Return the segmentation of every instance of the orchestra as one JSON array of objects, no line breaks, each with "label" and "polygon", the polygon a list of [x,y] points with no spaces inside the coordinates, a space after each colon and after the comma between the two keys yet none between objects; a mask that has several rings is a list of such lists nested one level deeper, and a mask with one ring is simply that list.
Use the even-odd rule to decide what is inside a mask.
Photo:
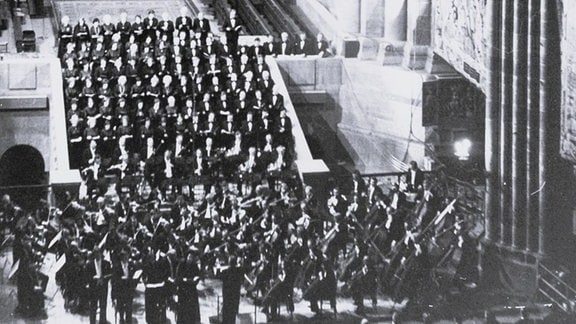
[{"label": "orchestra", "polygon": [[[105,323],[108,295],[121,323],[131,323],[136,288],[140,283],[144,288],[146,323],[164,323],[168,312],[174,312],[178,323],[199,323],[201,313],[197,285],[207,279],[222,280],[221,323],[235,323],[243,290],[267,315],[269,320],[279,317],[282,303],[292,316],[297,294],[309,302],[311,310],[320,316],[324,300],[337,315],[336,295],[352,296],[359,314],[364,314],[364,296],[370,297],[375,308],[379,292],[400,300],[421,290],[420,281],[409,279],[422,274],[434,262],[426,250],[439,234],[436,226],[446,216],[446,204],[432,182],[426,181],[415,163],[403,178],[409,183],[403,191],[397,183],[387,195],[373,176],[367,186],[358,172],[353,173],[349,191],[334,185],[327,200],[321,203],[314,188],[302,182],[293,163],[295,155],[292,125],[283,101],[263,59],[272,47],[275,55],[289,54],[306,55],[316,47],[303,33],[293,44],[284,32],[281,41],[273,46],[256,44],[249,48],[236,44],[241,27],[234,11],[225,25],[226,37],[219,40],[211,33],[210,22],[200,14],[193,20],[184,9],[173,25],[165,14],[159,23],[153,10],[131,23],[124,12],[116,26],[106,16],[102,26],[96,18],[90,29],[82,17],[72,31],[68,19],[63,18],[60,50],[65,67],[69,145],[74,155],[70,166],[79,169],[83,179],[79,194],[62,210],[53,207],[44,217],[20,216],[23,221],[11,227],[20,260],[18,275],[20,304],[29,309],[40,278],[51,275],[37,269],[47,254],[55,254],[60,262],[53,268],[68,311],[89,314],[91,323]],[[442,248],[456,250],[467,229],[460,226]],[[1,226],[15,221],[5,201]],[[317,52],[327,52],[325,42],[319,34]],[[44,243],[33,247],[31,238],[39,236]],[[409,202],[405,195],[414,192],[418,198]],[[47,218],[49,226],[36,229]],[[74,77],[88,70],[84,79]]]}]

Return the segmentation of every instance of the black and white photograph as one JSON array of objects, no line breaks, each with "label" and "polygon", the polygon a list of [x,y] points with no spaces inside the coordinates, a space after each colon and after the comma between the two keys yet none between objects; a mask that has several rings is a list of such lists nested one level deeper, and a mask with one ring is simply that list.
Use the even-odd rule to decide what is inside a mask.
[{"label": "black and white photograph", "polygon": [[0,324],[251,324],[484,323],[489,324],[576,323],[576,2],[572,0],[0,0]]}]

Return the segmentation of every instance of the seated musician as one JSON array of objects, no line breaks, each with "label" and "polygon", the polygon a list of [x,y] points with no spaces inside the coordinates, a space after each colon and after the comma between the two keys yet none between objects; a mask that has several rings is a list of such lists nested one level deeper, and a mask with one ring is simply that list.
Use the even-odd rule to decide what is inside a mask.
[{"label": "seated musician", "polygon": [[204,138],[210,137],[214,138],[219,132],[218,125],[215,118],[216,116],[214,112],[210,111],[207,116],[207,119],[202,128],[201,132]]},{"label": "seated musician", "polygon": [[237,131],[234,135],[234,140],[233,144],[228,151],[227,150],[226,156],[237,156],[241,154],[243,152],[244,146],[243,140],[241,132]]},{"label": "seated musician", "polygon": [[127,143],[128,137],[124,136],[122,136],[118,138],[118,145],[114,150],[114,151],[109,162],[108,160],[106,165],[110,165],[117,164],[121,162],[121,157],[125,155],[129,158],[131,158],[132,154],[129,149]]},{"label": "seated musician", "polygon": [[118,175],[119,179],[123,180],[126,176],[130,176],[134,174],[135,172],[133,165],[130,162],[129,156],[128,154],[124,154],[119,157],[120,163],[111,165],[108,169],[109,170],[113,171],[114,173]]},{"label": "seated musician", "polygon": [[288,166],[286,155],[285,157],[285,152],[286,150],[284,146],[280,145],[280,146],[276,147],[276,154],[273,155],[273,162],[270,163],[268,167],[268,171],[282,171],[287,169],[289,165]]},{"label": "seated musician", "polygon": [[171,150],[172,150],[174,154],[174,158],[177,160],[179,159],[188,157],[190,153],[189,150],[188,146],[184,144],[184,135],[180,133],[176,134],[175,141],[175,143],[171,146]]},{"label": "seated musician", "polygon": [[91,166],[94,162],[97,156],[100,157],[100,153],[97,142],[96,140],[92,139],[89,143],[89,147],[82,152],[82,157],[81,166],[84,168]]},{"label": "seated musician", "polygon": [[211,136],[207,136],[205,140],[205,145],[203,149],[204,153],[204,155],[207,159],[209,162],[216,159],[218,155],[218,148],[213,144],[213,140]]},{"label": "seated musician", "polygon": [[98,189],[98,181],[103,178],[104,174],[104,170],[102,167],[102,163],[100,155],[96,155],[89,166],[83,169],[81,173],[82,178],[86,185],[86,189],[88,194],[94,193],[94,190]]},{"label": "seated musician", "polygon": [[206,175],[209,173],[209,169],[207,160],[204,158],[202,149],[198,148],[195,153],[195,157],[193,161],[193,174],[197,176],[201,176]]},{"label": "seated musician", "polygon": [[156,173],[155,171],[156,182],[157,186],[162,187],[172,180],[179,177],[180,173],[177,167],[174,162],[173,156],[173,152],[169,149],[164,152],[163,159],[157,164]]},{"label": "seated musician", "polygon": [[262,170],[261,162],[257,156],[256,152],[256,148],[252,145],[248,150],[248,156],[245,161],[245,162],[240,165],[239,169],[241,172],[248,173],[256,173]]},{"label": "seated musician", "polygon": [[230,147],[234,142],[234,136],[237,130],[238,130],[236,125],[234,121],[234,116],[233,114],[230,114],[226,115],[226,121],[223,123],[221,129],[220,127],[220,131],[219,142],[225,147]]},{"label": "seated musician", "polygon": [[145,144],[141,149],[139,153],[140,157],[140,163],[143,164],[147,161],[155,157],[157,149],[155,145],[154,137],[150,136],[145,139]]}]

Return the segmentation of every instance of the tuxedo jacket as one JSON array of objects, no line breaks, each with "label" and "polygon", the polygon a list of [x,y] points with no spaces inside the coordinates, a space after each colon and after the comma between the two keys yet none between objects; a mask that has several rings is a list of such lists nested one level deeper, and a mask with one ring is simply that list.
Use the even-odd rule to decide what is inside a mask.
[{"label": "tuxedo jacket", "polygon": [[293,50],[293,54],[298,55],[302,54],[307,55],[314,55],[314,44],[308,39],[306,39],[303,43],[299,40],[295,42]]},{"label": "tuxedo jacket", "polygon": [[418,191],[418,187],[422,185],[424,180],[424,175],[421,169],[418,168],[415,173],[414,186],[412,184],[412,173],[410,169],[406,173],[406,183],[407,181],[409,191],[414,192]]},{"label": "tuxedo jacket", "polygon": [[[285,42],[280,42],[276,43],[275,54],[278,55],[289,55],[293,54],[294,48],[293,49],[293,45],[289,40]],[[285,48],[283,53],[282,46],[284,43],[285,44]]]}]

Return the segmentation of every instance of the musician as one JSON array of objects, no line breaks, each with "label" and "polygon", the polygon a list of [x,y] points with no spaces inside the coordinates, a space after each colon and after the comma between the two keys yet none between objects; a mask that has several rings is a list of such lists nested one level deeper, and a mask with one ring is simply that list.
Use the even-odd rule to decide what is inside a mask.
[{"label": "musician", "polygon": [[172,149],[173,150],[175,159],[184,158],[188,157],[190,154],[189,149],[187,145],[184,145],[184,135],[181,133],[177,133],[179,134],[176,134],[175,142]]},{"label": "musician", "polygon": [[372,300],[372,306],[376,308],[377,300],[377,272],[371,259],[366,255],[360,256],[361,262],[359,266],[352,272],[347,284],[351,286],[351,291],[355,306],[357,306],[356,313],[361,315],[365,314],[363,299],[366,294],[370,296]]},{"label": "musician", "polygon": [[188,32],[192,29],[192,25],[193,23],[192,18],[188,16],[188,11],[187,7],[182,7],[179,12],[180,12],[180,16],[176,18],[175,23],[175,27],[179,32],[184,31]]},{"label": "musician", "polygon": [[90,319],[90,324],[96,324],[97,309],[100,308],[99,321],[100,324],[107,323],[106,316],[108,289],[108,282],[112,272],[110,262],[103,259],[99,246],[95,246],[92,253],[91,261],[87,269],[90,279],[89,289]]},{"label": "musician", "polygon": [[128,154],[124,154],[119,157],[120,163],[110,166],[109,169],[115,171],[120,179],[122,180],[128,176],[134,175],[135,171],[132,164],[130,162]]},{"label": "musician", "polygon": [[315,54],[314,45],[308,38],[307,40],[307,35],[304,33],[300,33],[299,37],[299,41],[297,41],[294,45],[293,50],[293,54],[296,55],[306,56]]},{"label": "musician", "polygon": [[167,297],[166,282],[170,275],[170,264],[168,263],[166,255],[158,249],[151,249],[145,258],[143,265],[143,274],[145,285],[145,315],[147,323],[166,323],[166,318]]},{"label": "musician", "polygon": [[119,137],[118,138],[118,146],[114,149],[114,153],[112,154],[111,161],[112,164],[116,164],[121,163],[121,157],[126,155],[129,159],[131,157],[131,153],[129,150],[128,144],[127,144],[129,137],[125,135],[120,135],[119,131],[118,133]]},{"label": "musician", "polygon": [[166,11],[162,15],[162,21],[159,21],[157,28],[160,35],[161,40],[162,39],[166,38],[166,42],[167,42],[172,45],[173,41],[173,36],[175,28],[174,23],[169,19],[169,15]]},{"label": "musician", "polygon": [[366,190],[367,188],[365,182],[360,173],[358,170],[354,170],[352,174],[352,184],[351,193],[360,196],[358,197],[363,197],[367,196],[367,192]]},{"label": "musician", "polygon": [[203,13],[201,12],[199,13],[198,13],[197,17],[194,21],[193,25],[193,29],[196,34],[200,33],[200,39],[203,43],[205,41],[208,34],[211,30],[210,24],[209,20],[205,18]]},{"label": "musician", "polygon": [[288,160],[286,156],[286,150],[284,146],[280,145],[276,147],[276,152],[272,156],[272,161],[268,167],[269,172],[270,171],[283,171],[287,169],[289,165],[288,164]]},{"label": "musician", "polygon": [[219,130],[218,125],[215,118],[216,116],[214,112],[210,111],[207,116],[207,119],[203,126],[201,131],[205,140],[208,137],[214,138],[220,131]]},{"label": "musician", "polygon": [[367,206],[370,210],[373,207],[376,202],[378,197],[380,197],[384,196],[382,189],[378,186],[377,180],[375,177],[371,177],[369,181],[369,184],[366,190],[367,194]]},{"label": "musician", "polygon": [[230,11],[229,19],[226,20],[223,27],[228,44],[231,48],[232,53],[236,52],[238,44],[238,37],[242,28],[242,26],[238,19],[236,15],[235,9]]},{"label": "musician", "polygon": [[293,53],[294,48],[292,43],[290,42],[288,33],[282,31],[281,36],[281,41],[277,43],[276,43],[274,55],[292,55]]},{"label": "musician", "polygon": [[320,57],[327,57],[331,55],[328,42],[325,39],[323,34],[322,33],[318,33],[316,37],[316,39],[315,46],[311,46],[311,55],[317,55]]},{"label": "musician", "polygon": [[275,122],[275,137],[279,143],[287,147],[291,147],[292,133],[292,125],[291,120],[286,114],[286,109],[281,109],[279,115],[279,116]]},{"label": "musician", "polygon": [[395,210],[397,210],[402,209],[406,207],[406,194],[402,191],[400,189],[399,184],[394,184],[390,191],[388,197],[389,202],[390,200],[389,206]]},{"label": "musician", "polygon": [[179,263],[176,269],[176,281],[178,298],[177,313],[177,324],[200,323],[200,311],[197,288],[196,287],[200,279],[200,274],[199,259],[195,256],[196,250],[192,247],[188,250],[184,261]]},{"label": "musician", "polygon": [[73,28],[70,23],[70,17],[65,15],[61,19],[61,24],[58,36],[59,43],[58,44],[58,57],[62,57],[65,51],[66,51],[67,45],[73,42]]},{"label": "musician", "polygon": [[419,227],[424,228],[430,223],[440,210],[441,206],[441,200],[438,194],[434,188],[432,188],[430,182],[426,179],[422,182],[421,191],[418,207],[416,211],[416,223]]},{"label": "musician", "polygon": [[230,252],[228,259],[228,267],[221,272],[220,277],[223,283],[222,288],[223,303],[222,306],[222,324],[232,324],[236,322],[236,317],[239,311],[240,293],[242,283],[244,279],[244,270],[240,260]]},{"label": "musician", "polygon": [[258,145],[257,144],[258,127],[253,117],[254,113],[252,111],[248,111],[246,115],[246,120],[243,121],[239,131],[241,131],[243,135],[247,145],[252,146]]},{"label": "musician", "polygon": [[164,182],[166,182],[179,177],[180,173],[177,166],[174,162],[173,155],[172,151],[168,149],[164,152],[163,159],[158,163],[157,168],[155,175],[156,180],[159,187],[163,188],[168,184]]},{"label": "musician", "polygon": [[255,173],[259,172],[262,168],[261,163],[256,153],[256,149],[254,146],[250,146],[248,150],[248,156],[245,161],[245,162],[241,164],[239,169],[241,172],[250,173]]},{"label": "musician", "polygon": [[213,143],[213,141],[212,137],[208,136],[205,141],[205,145],[203,149],[204,153],[203,155],[205,156],[209,163],[210,165],[212,162],[212,160],[215,161],[217,157],[218,151],[217,153],[218,149]]},{"label": "musician", "polygon": [[104,170],[102,166],[102,161],[100,155],[96,154],[92,162],[88,167],[84,168],[81,172],[82,179],[86,182],[87,189],[87,193],[91,194],[96,188],[97,190],[98,181],[103,178],[104,174]]},{"label": "musician", "polygon": [[193,160],[193,164],[192,166],[194,175],[199,176],[207,175],[209,172],[208,161],[204,158],[202,149],[201,148],[197,148],[195,154],[195,159]]},{"label": "musician", "polygon": [[77,24],[76,25],[73,32],[74,36],[73,38],[76,40],[76,48],[80,48],[80,45],[89,41],[90,37],[89,33],[90,29],[87,24],[84,17],[80,17]]},{"label": "musician", "polygon": [[410,164],[410,168],[406,173],[406,178],[408,186],[408,191],[411,192],[416,192],[422,189],[422,187],[424,179],[424,175],[421,169],[420,170],[416,161],[411,161]]},{"label": "musician", "polygon": [[219,140],[223,147],[229,147],[233,145],[235,133],[238,131],[238,127],[237,127],[235,122],[234,121],[234,115],[232,114],[227,114],[226,116],[226,120],[220,128],[220,135]]},{"label": "musician", "polygon": [[157,149],[156,145],[155,147],[154,137],[150,136],[145,138],[145,146],[141,149],[140,154],[141,163],[143,163],[149,160],[150,159],[155,157]]},{"label": "musician", "polygon": [[334,187],[331,192],[331,197],[328,199],[327,204],[330,214],[335,217],[338,216],[345,215],[348,207],[348,203],[347,199],[344,195],[340,193],[339,187]]},{"label": "musician", "polygon": [[112,300],[115,301],[117,311],[119,315],[119,322],[122,324],[127,324],[132,323],[132,307],[134,296],[134,292],[139,278],[134,278],[136,271],[136,264],[129,258],[130,256],[128,250],[124,249],[119,253],[119,258],[113,265],[112,296]]},{"label": "musician", "polygon": [[26,315],[41,315],[45,316],[44,307],[44,301],[42,293],[42,289],[38,286],[38,279],[36,265],[35,255],[30,236],[22,233],[22,237],[19,240],[21,244],[21,253],[19,259],[19,265],[16,271],[17,285],[17,298],[18,304],[15,311],[19,314]]}]

